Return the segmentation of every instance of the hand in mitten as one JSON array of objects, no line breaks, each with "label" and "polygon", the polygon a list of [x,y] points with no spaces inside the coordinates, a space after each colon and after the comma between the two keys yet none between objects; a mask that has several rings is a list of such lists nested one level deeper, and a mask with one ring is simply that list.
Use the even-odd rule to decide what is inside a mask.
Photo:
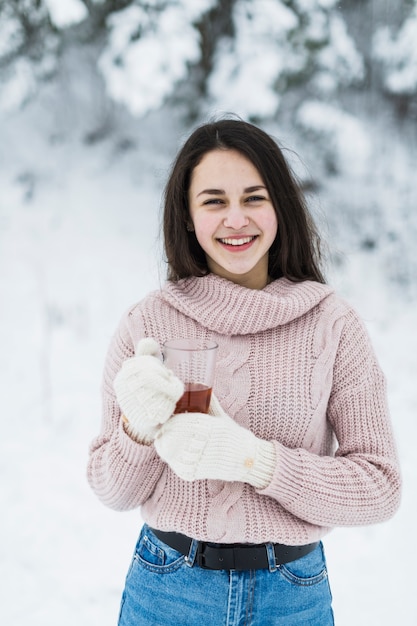
[{"label": "hand in mitten", "polygon": [[184,385],[172,372],[165,367],[158,357],[159,351],[159,346],[153,339],[147,338],[139,341],[136,351],[136,356],[126,360],[114,380],[114,387],[118,403],[125,417],[126,429],[129,435],[138,441],[148,444],[152,443],[159,428],[173,413],[177,402],[183,393]]},{"label": "hand in mitten", "polygon": [[213,395],[209,415],[200,413],[186,413],[174,415],[159,431],[154,442],[158,454],[180,478],[189,481],[197,479],[213,479],[246,482],[259,489],[265,488],[271,480],[275,465],[275,449],[273,443],[258,438],[250,431],[240,426],[222,410],[217,399]]}]

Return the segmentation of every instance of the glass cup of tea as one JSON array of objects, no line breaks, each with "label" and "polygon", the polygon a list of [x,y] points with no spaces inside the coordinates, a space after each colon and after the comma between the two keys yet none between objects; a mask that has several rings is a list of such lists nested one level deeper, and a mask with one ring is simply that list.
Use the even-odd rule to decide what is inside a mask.
[{"label": "glass cup of tea", "polygon": [[194,339],[172,339],[165,342],[163,346],[163,352],[164,364],[183,382],[185,387],[184,394],[177,403],[174,413],[195,412],[208,413],[214,378],[216,354],[218,346],[216,342],[210,340]]}]

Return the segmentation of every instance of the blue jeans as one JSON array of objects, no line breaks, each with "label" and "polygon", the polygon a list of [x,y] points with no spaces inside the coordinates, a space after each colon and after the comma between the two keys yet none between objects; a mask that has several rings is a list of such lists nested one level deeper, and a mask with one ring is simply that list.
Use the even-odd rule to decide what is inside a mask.
[{"label": "blue jeans", "polygon": [[187,558],[158,539],[145,523],[141,532],[128,573],[121,603],[118,626],[313,626],[333,626],[334,622],[325,559],[321,543],[312,553],[285,565],[276,566],[273,558],[268,569],[243,571],[218,571],[203,569],[194,563],[195,554],[194,543]]}]

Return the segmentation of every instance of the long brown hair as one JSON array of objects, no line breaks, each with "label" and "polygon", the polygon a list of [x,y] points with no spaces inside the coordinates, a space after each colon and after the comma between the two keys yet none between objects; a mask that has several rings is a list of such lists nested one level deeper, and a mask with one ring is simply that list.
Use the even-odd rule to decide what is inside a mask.
[{"label": "long brown hair", "polygon": [[194,233],[187,230],[190,220],[188,195],[192,172],[206,153],[218,149],[233,149],[245,156],[257,169],[267,188],[278,219],[278,233],[269,251],[269,276],[273,279],[285,277],[294,282],[309,280],[325,282],[320,266],[320,238],[307,206],[304,195],[279,146],[266,132],[251,124],[238,119],[222,119],[199,127],[192,133],[177,155],[165,188],[163,224],[165,251],[168,267],[168,279],[173,281],[192,276],[203,276],[209,272],[204,251],[199,244]]}]

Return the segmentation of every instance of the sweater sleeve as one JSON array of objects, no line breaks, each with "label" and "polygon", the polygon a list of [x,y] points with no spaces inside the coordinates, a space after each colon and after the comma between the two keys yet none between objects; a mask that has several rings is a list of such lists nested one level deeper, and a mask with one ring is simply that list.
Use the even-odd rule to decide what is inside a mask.
[{"label": "sweater sleeve", "polygon": [[277,462],[273,478],[268,487],[259,492],[275,499],[294,515],[310,523],[325,527],[365,525],[384,521],[392,517],[399,505],[401,482],[398,460],[388,409],[385,378],[377,363],[366,329],[352,310],[347,316],[340,339],[333,368],[333,382],[327,410],[327,417],[336,435],[338,446],[335,456],[319,456],[302,448],[290,449],[275,441]]},{"label": "sweater sleeve", "polygon": [[90,446],[87,476],[90,486],[104,504],[116,510],[126,510],[136,508],[149,498],[165,467],[155,450],[154,446],[141,445],[130,438],[123,428],[120,411],[113,388],[113,381],[124,360],[133,356],[135,343],[129,323],[129,311],[123,318],[111,342],[107,355],[103,379],[103,414],[101,432],[92,442]]}]

